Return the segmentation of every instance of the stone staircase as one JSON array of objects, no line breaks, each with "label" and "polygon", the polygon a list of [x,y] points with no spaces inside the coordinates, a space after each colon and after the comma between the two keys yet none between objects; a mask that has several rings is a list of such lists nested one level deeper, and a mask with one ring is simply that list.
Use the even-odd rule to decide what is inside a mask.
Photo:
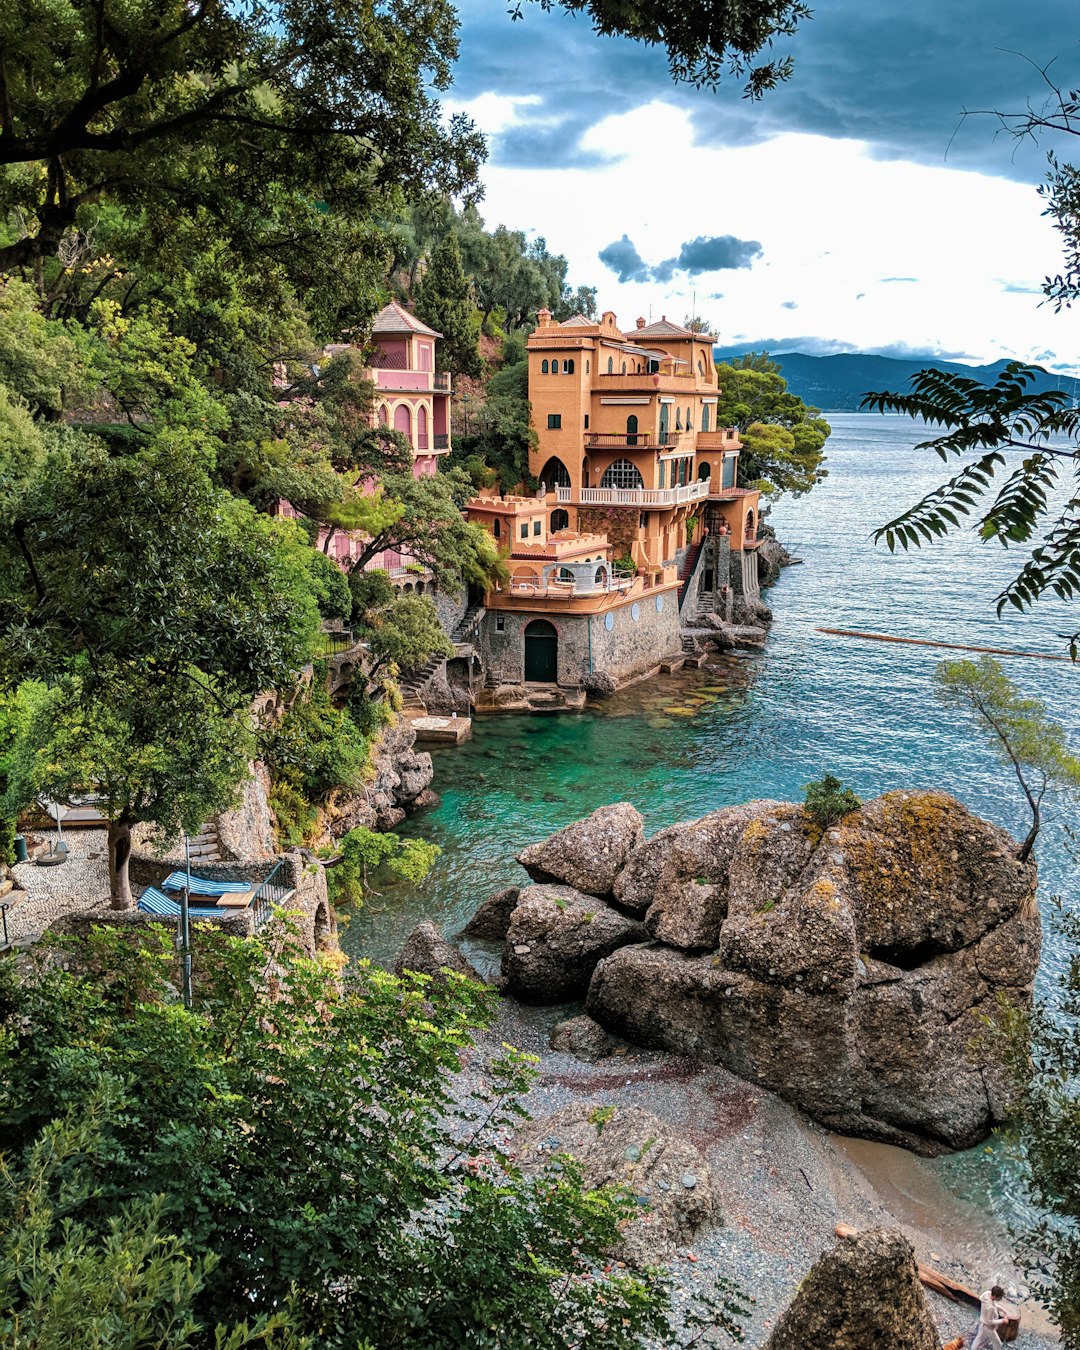
[{"label": "stone staircase", "polygon": [[684,557],[679,576],[681,583],[678,596],[678,603],[681,610],[683,604],[696,568],[703,546],[703,541],[698,542],[689,547]]},{"label": "stone staircase", "polygon": [[473,641],[480,623],[485,616],[486,611],[481,601],[475,601],[470,604],[456,627],[450,635],[450,641],[456,645],[469,643]]},{"label": "stone staircase", "polygon": [[422,691],[443,663],[443,657],[432,657],[424,666],[402,678],[400,685],[404,708],[425,708]]},{"label": "stone staircase", "polygon": [[193,864],[203,863],[220,862],[225,860],[222,852],[216,822],[208,822],[202,826],[198,833],[190,837],[189,842],[190,859]]}]

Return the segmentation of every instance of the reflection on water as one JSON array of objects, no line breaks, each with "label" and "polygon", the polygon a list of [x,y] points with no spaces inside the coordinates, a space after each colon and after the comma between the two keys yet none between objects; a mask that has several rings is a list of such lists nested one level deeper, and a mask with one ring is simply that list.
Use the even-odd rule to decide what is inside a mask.
[{"label": "reflection on water", "polygon": [[[643,813],[648,831],[751,798],[796,799],[809,780],[833,771],[865,798],[896,788],[939,787],[954,793],[978,813],[1020,833],[1026,828],[1020,791],[971,727],[937,705],[931,683],[941,652],[822,635],[818,627],[840,627],[957,642],[1061,653],[1071,617],[1062,601],[1042,601],[1033,615],[995,618],[993,600],[1020,563],[1016,554],[979,544],[969,533],[897,558],[871,543],[869,532],[941,480],[941,462],[910,447],[918,437],[905,420],[843,413],[830,419],[829,478],[804,500],[780,503],[772,516],[779,535],[805,565],[790,568],[767,596],[777,619],[764,653],[716,658],[712,669],[683,672],[631,687],[581,714],[478,718],[472,742],[433,752],[440,806],[406,823],[401,832],[424,835],[444,848],[433,874],[420,889],[388,886],[348,926],[343,943],[350,952],[387,962],[419,918],[430,917],[453,933],[490,892],[523,878],[513,859],[522,847],[609,801],[629,800]],[[1008,673],[1028,692],[1040,694],[1080,738],[1079,671],[1066,664],[1003,658]],[[1052,808],[1038,851],[1044,893],[1076,894]],[[1040,983],[1050,991],[1066,957],[1059,936],[1048,931]],[[973,1188],[1006,1184],[995,1154],[969,1168]],[[954,1184],[967,1184],[963,1159],[945,1165]],[[469,952],[490,966],[491,952]]]}]

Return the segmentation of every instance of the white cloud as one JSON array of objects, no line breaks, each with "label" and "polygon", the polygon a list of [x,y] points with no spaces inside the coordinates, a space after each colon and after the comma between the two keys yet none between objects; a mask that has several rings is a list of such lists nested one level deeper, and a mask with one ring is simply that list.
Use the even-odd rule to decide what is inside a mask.
[{"label": "white cloud", "polygon": [[[866,143],[790,133],[751,147],[697,145],[688,113],[660,100],[599,122],[586,131],[580,147],[609,161],[599,167],[548,169],[485,167],[487,221],[536,230],[570,260],[570,283],[598,285],[601,308],[614,308],[624,324],[649,311],[681,320],[696,289],[681,278],[669,286],[617,281],[598,259],[598,252],[625,233],[649,265],[677,255],[683,243],[698,236],[728,235],[760,241],[763,255],[750,268],[723,272],[724,302],[702,307],[725,341],[738,332],[763,335],[790,332],[790,303],[799,307],[799,328],[861,349],[906,344],[915,349],[970,353],[972,358],[1025,357],[1052,348],[1060,360],[1080,363],[1080,345],[1066,323],[1029,291],[1060,265],[1059,242],[1032,187],[1009,180],[952,169],[874,158]],[[712,272],[697,278],[696,293],[709,297],[720,278]],[[886,279],[914,278],[902,286]]]},{"label": "white cloud", "polygon": [[533,119],[522,115],[522,109],[539,106],[542,102],[540,95],[510,96],[487,92],[468,100],[443,99],[441,105],[445,114],[465,113],[487,136],[494,136],[513,127],[525,124]]}]

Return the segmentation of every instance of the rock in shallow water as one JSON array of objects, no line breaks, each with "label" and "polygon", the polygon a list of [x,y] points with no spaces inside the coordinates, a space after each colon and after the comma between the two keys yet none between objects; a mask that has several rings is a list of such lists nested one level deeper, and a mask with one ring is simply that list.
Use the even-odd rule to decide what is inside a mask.
[{"label": "rock in shallow water", "polygon": [[541,842],[527,847],[517,859],[535,881],[562,883],[591,895],[605,897],[611,895],[616,878],[623,868],[632,849],[640,843],[643,835],[643,821],[638,811],[630,803],[617,803],[599,809]]}]

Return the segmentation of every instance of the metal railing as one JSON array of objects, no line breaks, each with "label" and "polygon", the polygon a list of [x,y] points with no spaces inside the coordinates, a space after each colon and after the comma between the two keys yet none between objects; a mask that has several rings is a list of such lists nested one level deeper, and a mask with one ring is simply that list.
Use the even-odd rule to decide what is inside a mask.
[{"label": "metal railing", "polygon": [[317,651],[320,656],[330,656],[340,654],[353,648],[356,644],[355,633],[351,630],[339,630],[335,631],[323,631]]},{"label": "metal railing", "polygon": [[451,377],[449,372],[435,372],[433,378],[433,389],[442,392],[449,392],[451,388]]},{"label": "metal railing", "polygon": [[253,896],[250,907],[255,931],[259,930],[272,916],[274,908],[282,905],[292,896],[294,888],[281,875],[285,867],[285,861],[278,861]]},{"label": "metal railing", "polygon": [[449,434],[435,434],[433,437],[433,446],[434,450],[448,450],[450,447],[450,439]]}]

